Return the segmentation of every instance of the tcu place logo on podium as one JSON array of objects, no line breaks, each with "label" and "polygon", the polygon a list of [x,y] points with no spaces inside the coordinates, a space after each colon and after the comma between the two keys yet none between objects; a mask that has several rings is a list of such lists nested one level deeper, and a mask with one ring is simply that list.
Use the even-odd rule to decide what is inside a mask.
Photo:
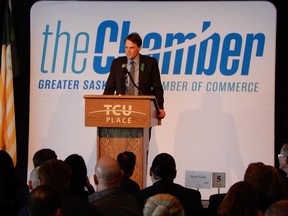
[{"label": "tcu place logo on podium", "polygon": [[105,109],[101,110],[98,110],[90,112],[91,114],[95,113],[104,113],[106,116],[106,123],[113,123],[117,124],[121,123],[130,124],[132,123],[132,120],[131,115],[133,114],[146,115],[146,113],[133,110],[133,106],[131,104],[127,105],[119,104],[114,105],[110,104],[104,104],[103,107]]},{"label": "tcu place logo on podium", "polygon": [[85,126],[108,127],[136,128],[149,128],[157,125],[161,125],[161,120],[158,119],[157,116],[158,105],[156,101],[155,96],[129,96],[107,95],[85,95]]}]

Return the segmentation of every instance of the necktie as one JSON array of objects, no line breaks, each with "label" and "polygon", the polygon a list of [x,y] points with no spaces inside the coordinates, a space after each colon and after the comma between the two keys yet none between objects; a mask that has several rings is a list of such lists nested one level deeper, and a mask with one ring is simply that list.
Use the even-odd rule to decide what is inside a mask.
[{"label": "necktie", "polygon": [[135,87],[133,83],[134,81],[134,62],[133,59],[130,63],[131,65],[130,69],[130,73],[131,77],[129,77],[128,92],[127,90],[128,94],[129,95],[134,95],[135,93]]}]

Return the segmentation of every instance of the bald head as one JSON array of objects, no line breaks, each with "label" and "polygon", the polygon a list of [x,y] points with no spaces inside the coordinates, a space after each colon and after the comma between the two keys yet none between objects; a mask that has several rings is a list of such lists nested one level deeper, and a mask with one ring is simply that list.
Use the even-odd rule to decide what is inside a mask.
[{"label": "bald head", "polygon": [[106,188],[116,187],[121,186],[121,180],[123,175],[123,171],[121,169],[119,164],[116,160],[109,157],[103,157],[98,160],[96,165],[95,168],[95,172],[94,179],[98,189],[99,190]]}]

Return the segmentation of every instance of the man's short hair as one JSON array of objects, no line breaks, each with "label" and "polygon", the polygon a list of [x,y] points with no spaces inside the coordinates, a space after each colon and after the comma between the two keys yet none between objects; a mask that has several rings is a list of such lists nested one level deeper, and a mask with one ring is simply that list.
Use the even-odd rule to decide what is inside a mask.
[{"label": "man's short hair", "polygon": [[40,166],[42,163],[50,159],[57,159],[57,155],[56,155],[55,151],[51,150],[53,149],[44,148],[39,150],[34,154],[33,159],[34,168],[35,167]]},{"label": "man's short hair", "polygon": [[117,161],[119,162],[120,166],[124,173],[126,175],[130,177],[133,173],[136,161],[136,156],[133,152],[125,151],[126,152],[119,153],[117,157]]},{"label": "man's short hair", "polygon": [[57,159],[52,159],[43,163],[40,167],[38,171],[38,175],[40,180],[40,184],[50,184],[55,185],[62,189],[63,190],[67,190],[69,186],[69,182],[72,174],[72,170],[71,169],[64,161]]},{"label": "man's short hair", "polygon": [[38,166],[34,168],[31,172],[29,178],[29,186],[31,190],[37,188],[35,187],[39,186],[39,180],[38,171],[40,167],[41,166]]},{"label": "man's short hair", "polygon": [[173,180],[176,176],[176,164],[174,159],[170,154],[166,153],[159,153],[154,159],[152,163],[151,170],[154,174],[154,175],[159,177],[162,179],[168,179]]},{"label": "man's short hair", "polygon": [[280,153],[280,155],[282,155],[286,157],[288,157],[288,145],[286,142],[284,145],[283,143]]},{"label": "man's short hair", "polygon": [[141,47],[142,45],[142,40],[141,36],[137,33],[133,33],[129,34],[125,39],[124,42],[126,42],[126,40],[132,41],[133,43],[137,44],[137,47]]},{"label": "man's short hair", "polygon": [[57,215],[55,214],[57,210],[61,210],[62,202],[62,194],[60,189],[53,185],[45,184],[39,186],[32,191],[29,197],[28,202],[28,207],[29,215],[32,216],[50,216]]},{"label": "man's short hair", "polygon": [[280,200],[276,202],[275,202],[269,206],[267,210],[265,211],[264,216],[287,216],[288,214],[288,199],[282,199],[284,200]]}]

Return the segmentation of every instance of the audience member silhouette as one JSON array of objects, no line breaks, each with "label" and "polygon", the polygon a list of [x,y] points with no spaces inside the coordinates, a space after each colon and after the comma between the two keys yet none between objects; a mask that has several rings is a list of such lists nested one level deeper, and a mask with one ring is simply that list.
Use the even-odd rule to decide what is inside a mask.
[{"label": "audience member silhouette", "polygon": [[287,216],[288,214],[288,199],[283,199],[285,200],[281,200],[276,202],[269,206],[269,207],[264,214],[264,216]]},{"label": "audience member silhouette", "polygon": [[36,188],[36,187],[40,185],[38,174],[38,169],[39,171],[40,166],[38,166],[34,168],[31,172],[29,177],[28,184],[30,191],[31,191]]},{"label": "audience member silhouette", "polygon": [[219,215],[224,216],[260,216],[261,212],[258,211],[257,200],[257,196],[256,192],[252,186],[251,184],[246,181],[241,181],[234,183],[229,189],[218,209],[218,211]]},{"label": "audience member silhouette", "polygon": [[288,189],[285,183],[285,181],[281,175],[280,171],[276,168],[270,165],[266,165],[260,161],[255,163],[250,163],[246,171],[244,176],[244,180],[249,182],[254,188],[258,196],[258,207],[261,212],[264,213],[268,207],[276,201],[288,198]]},{"label": "audience member silhouette", "polygon": [[16,215],[22,207],[27,203],[29,194],[29,189],[27,184],[21,181],[16,172],[11,156],[4,150],[0,150],[0,214],[6,216],[12,216]]},{"label": "audience member silhouette", "polygon": [[96,191],[95,190],[91,184],[87,175],[87,168],[84,160],[83,157],[77,154],[70,154],[65,160],[66,164],[68,164],[72,171],[72,175],[70,180],[69,189],[70,194],[72,194],[80,197],[84,199],[88,200],[88,195],[93,193]]},{"label": "audience member silhouette", "polygon": [[[38,166],[36,167],[31,171],[28,182],[29,191],[31,192],[37,187],[41,184],[40,183],[38,175],[38,171],[40,167],[41,166]],[[23,206],[18,213],[17,216],[27,216],[28,214],[28,206],[27,204]]]},{"label": "audience member silhouette", "polygon": [[170,154],[164,153],[159,153],[154,159],[151,166],[150,170],[150,174],[153,185],[150,186],[143,189],[139,192],[135,193],[134,195],[142,207],[144,207],[145,202],[148,198],[157,194],[164,193],[168,193],[177,197],[180,201],[184,209],[187,216],[194,215],[199,215],[199,216],[203,215],[204,211],[201,200],[201,195],[199,191],[192,189],[183,187],[182,185],[177,184],[173,182],[176,176],[177,171],[176,170],[176,164],[174,158]]},{"label": "audience member silhouette", "polygon": [[61,190],[57,187],[52,185],[46,184],[39,186],[32,191],[28,200],[28,206],[29,216],[61,216],[62,214],[62,195]]},{"label": "audience member silhouette", "polygon": [[261,162],[254,162],[249,164],[245,172],[244,177],[244,181],[246,181],[250,183],[256,192],[257,196],[258,204],[258,208],[263,214],[269,206],[270,205],[270,201],[267,195],[272,179],[272,172],[270,168],[268,166]]},{"label": "audience member silhouette", "polygon": [[156,194],[155,196],[149,197],[145,204],[143,211],[143,216],[185,216],[185,212],[179,200],[174,196],[170,194]]},{"label": "audience member silhouette", "polygon": [[38,172],[40,183],[40,185],[47,184],[51,184],[56,186],[60,188],[63,194],[63,206],[62,204],[63,212],[63,216],[77,216],[81,215],[92,216],[98,215],[98,214],[94,206],[86,200],[74,195],[69,194],[69,183],[72,173],[72,171],[68,165],[64,161],[56,159],[50,159],[43,163],[40,167]]},{"label": "audience member silhouette", "polygon": [[207,210],[207,216],[219,216],[218,212],[218,208],[223,200],[226,194],[227,193],[221,193],[217,194],[212,194],[209,198],[209,202]]},{"label": "audience member silhouette", "polygon": [[286,183],[286,184],[288,188],[288,142],[287,144],[283,144],[282,148],[281,149],[279,154],[278,155],[279,168],[282,175]]},{"label": "audience member silhouette", "polygon": [[269,201],[269,205],[270,205],[275,202],[283,199],[287,199],[288,197],[288,189],[286,185],[285,181],[282,176],[280,172],[276,167],[269,165],[266,166],[271,169],[272,174],[272,178],[266,195]]},{"label": "audience member silhouette", "polygon": [[123,176],[123,172],[120,167],[119,163],[114,159],[107,157],[101,157],[97,162],[95,168],[94,180],[98,191],[88,197],[89,201],[97,208],[101,215],[118,216],[118,215],[125,216],[138,216],[143,215],[142,209],[138,203],[133,196],[123,189],[121,184]]},{"label": "audience member silhouette", "polygon": [[140,188],[137,182],[130,178],[133,174],[136,162],[136,156],[133,152],[125,151],[126,152],[119,153],[117,157],[117,161],[119,162],[120,166],[124,173],[124,176],[122,180],[122,186],[130,193],[134,193],[140,191]]},{"label": "audience member silhouette", "polygon": [[33,155],[33,159],[32,157],[34,167],[40,166],[42,163],[50,159],[57,159],[57,156],[54,150],[48,148],[44,148],[39,150]]}]

